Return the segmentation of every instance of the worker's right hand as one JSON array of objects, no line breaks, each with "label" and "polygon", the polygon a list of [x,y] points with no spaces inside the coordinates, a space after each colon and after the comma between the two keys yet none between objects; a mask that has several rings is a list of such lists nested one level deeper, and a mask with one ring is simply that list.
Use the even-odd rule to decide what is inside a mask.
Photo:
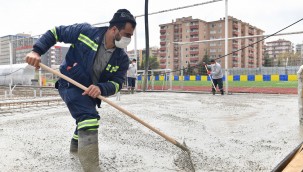
[{"label": "worker's right hand", "polygon": [[101,96],[101,91],[99,87],[95,85],[91,85],[81,94],[84,95],[88,95],[94,98],[97,98],[100,94]]},{"label": "worker's right hand", "polygon": [[41,58],[39,54],[33,51],[32,51],[26,55],[25,61],[30,65],[34,66],[36,69],[36,70],[40,68],[39,63],[41,62]]}]

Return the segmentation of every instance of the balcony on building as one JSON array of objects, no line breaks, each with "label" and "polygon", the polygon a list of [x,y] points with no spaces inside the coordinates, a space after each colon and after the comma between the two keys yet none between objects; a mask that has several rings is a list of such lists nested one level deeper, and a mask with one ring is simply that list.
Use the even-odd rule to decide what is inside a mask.
[{"label": "balcony on building", "polygon": [[233,30],[232,33],[233,35],[238,36],[239,32],[237,30]]},{"label": "balcony on building", "polygon": [[165,52],[161,52],[159,53],[161,57],[166,57],[166,53]]},{"label": "balcony on building", "polygon": [[196,35],[200,34],[199,33],[198,31],[192,31],[194,32],[190,32],[190,34],[191,36]]},{"label": "balcony on building", "polygon": [[233,61],[237,62],[238,61],[238,57],[233,57],[233,59],[232,57]]},{"label": "balcony on building", "polygon": [[199,58],[197,57],[190,57],[190,62],[195,62],[199,61]]},{"label": "balcony on building", "polygon": [[190,55],[195,55],[199,54],[199,51],[197,50],[191,50],[190,53]]},{"label": "balcony on building", "polygon": [[166,47],[162,47],[161,46],[160,51],[166,51]]},{"label": "balcony on building", "polygon": [[190,42],[197,41],[199,41],[199,38],[190,38]]},{"label": "balcony on building", "polygon": [[162,35],[161,34],[160,39],[165,39],[166,37],[166,35]]},{"label": "balcony on building", "polygon": [[191,24],[190,29],[198,29],[199,27],[199,25],[192,25]]},{"label": "balcony on building", "polygon": [[233,26],[234,29],[238,29],[238,24],[234,23]]},{"label": "balcony on building", "polygon": [[165,46],[167,44],[165,43],[167,42],[164,41],[160,42],[161,47],[162,46]]},{"label": "balcony on building", "polygon": [[254,33],[253,30],[248,30],[248,34],[251,35],[255,34]]},{"label": "balcony on building", "polygon": [[190,47],[190,49],[198,49],[199,47],[199,45],[195,44],[197,45],[191,44]]},{"label": "balcony on building", "polygon": [[165,63],[166,61],[165,57],[164,59],[160,59],[160,63]]},{"label": "balcony on building", "polygon": [[163,34],[167,33],[166,32],[166,30],[164,29],[160,29],[160,33]]},{"label": "balcony on building", "polygon": [[166,67],[166,64],[160,64],[160,68],[163,69],[167,68]]}]

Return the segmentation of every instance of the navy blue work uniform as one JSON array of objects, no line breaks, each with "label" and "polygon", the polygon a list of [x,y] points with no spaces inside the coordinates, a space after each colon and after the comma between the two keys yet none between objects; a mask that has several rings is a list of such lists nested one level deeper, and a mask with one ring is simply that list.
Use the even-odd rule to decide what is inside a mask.
[{"label": "navy blue work uniform", "polygon": [[[97,52],[98,48],[101,44],[108,27],[94,27],[89,24],[86,23],[82,24],[76,24],[68,26],[60,26],[48,31],[40,38],[37,41],[33,47],[33,51],[34,51],[41,55],[45,53],[49,48],[58,42],[70,43],[71,45],[65,59],[60,66],[60,72],[87,87],[94,83],[92,82],[93,70],[93,65]],[[100,117],[96,109],[96,106],[100,107],[101,102],[99,99],[95,99],[87,95],[83,96],[83,91],[65,80],[60,78],[56,84],[60,95],[66,104],[72,116],[76,121],[77,126],[73,138],[78,141],[78,137],[77,130],[96,130],[99,126],[98,121]],[[120,90],[125,79],[124,77],[128,69],[129,59],[124,50],[116,47],[112,54],[112,56],[101,74],[98,82],[96,85],[100,88],[102,96],[109,96],[115,94]],[[69,66],[73,66],[71,69],[67,70]],[[72,65],[76,63],[77,63],[76,67]]]}]

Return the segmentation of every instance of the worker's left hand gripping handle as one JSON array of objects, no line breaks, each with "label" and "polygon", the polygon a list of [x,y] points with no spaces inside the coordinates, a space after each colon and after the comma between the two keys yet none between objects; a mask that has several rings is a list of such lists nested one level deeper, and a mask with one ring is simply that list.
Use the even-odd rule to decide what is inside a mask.
[{"label": "worker's left hand gripping handle", "polygon": [[28,64],[33,66],[37,69],[38,69],[40,68],[39,63],[41,62],[41,58],[39,54],[33,51],[32,51],[26,55],[26,59],[25,60]]}]

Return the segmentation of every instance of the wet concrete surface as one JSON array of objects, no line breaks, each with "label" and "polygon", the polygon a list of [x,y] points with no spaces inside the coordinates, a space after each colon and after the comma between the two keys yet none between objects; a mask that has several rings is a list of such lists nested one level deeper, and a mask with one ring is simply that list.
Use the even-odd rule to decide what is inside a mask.
[{"label": "wet concrete surface", "polygon": [[[184,140],[191,151],[192,160],[196,171],[270,171],[293,149],[301,142],[303,137],[302,130],[299,124],[297,95],[280,95],[248,94],[220,95],[173,93],[138,93],[133,95],[121,95],[121,101],[116,101],[115,97],[108,98],[161,131],[180,142]],[[35,110],[8,114],[0,114],[0,171],[10,172],[19,171],[67,171],[74,172],[82,171],[80,163],[77,156],[69,153],[69,144],[75,127],[75,123],[65,106],[57,106],[47,109]],[[117,172],[156,172],[187,171],[183,165],[176,163],[182,151],[177,147],[117,110],[104,103],[99,111],[101,116],[99,132],[99,148],[100,162],[102,171]]]}]

